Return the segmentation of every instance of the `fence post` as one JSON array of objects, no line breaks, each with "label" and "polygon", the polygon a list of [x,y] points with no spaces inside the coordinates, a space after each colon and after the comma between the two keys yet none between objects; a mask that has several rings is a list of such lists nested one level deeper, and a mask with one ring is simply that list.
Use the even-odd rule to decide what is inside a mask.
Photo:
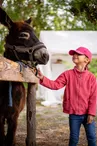
[{"label": "fence post", "polygon": [[36,84],[34,83],[28,83],[28,87],[27,100],[27,133],[26,146],[36,146]]}]

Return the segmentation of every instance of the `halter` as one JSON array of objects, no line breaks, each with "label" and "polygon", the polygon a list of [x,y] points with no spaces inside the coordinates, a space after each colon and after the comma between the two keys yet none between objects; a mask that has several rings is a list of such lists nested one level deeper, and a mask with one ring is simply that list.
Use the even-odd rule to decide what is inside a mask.
[{"label": "halter", "polygon": [[[30,68],[35,67],[36,67],[37,64],[35,63],[34,65],[33,61],[34,63],[34,56],[33,56],[35,51],[41,49],[42,47],[46,48],[44,44],[41,42],[39,42],[34,45],[35,46],[29,47],[19,46],[11,45],[7,43],[6,45],[5,43],[5,48],[11,50],[14,54],[18,61],[20,61],[29,66]],[[27,53],[29,56],[29,61],[31,61],[31,64],[26,63],[25,61],[21,60],[20,59],[18,55],[20,53]]]}]

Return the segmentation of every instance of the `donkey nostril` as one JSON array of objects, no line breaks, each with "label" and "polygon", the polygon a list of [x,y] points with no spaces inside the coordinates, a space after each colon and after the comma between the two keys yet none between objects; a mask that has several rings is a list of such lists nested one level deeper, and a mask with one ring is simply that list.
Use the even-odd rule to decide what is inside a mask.
[{"label": "donkey nostril", "polygon": [[46,53],[44,53],[42,57],[43,57],[43,59],[49,60],[49,55]]},{"label": "donkey nostril", "polygon": [[45,59],[47,58],[47,54],[45,53],[44,52],[42,57]]}]

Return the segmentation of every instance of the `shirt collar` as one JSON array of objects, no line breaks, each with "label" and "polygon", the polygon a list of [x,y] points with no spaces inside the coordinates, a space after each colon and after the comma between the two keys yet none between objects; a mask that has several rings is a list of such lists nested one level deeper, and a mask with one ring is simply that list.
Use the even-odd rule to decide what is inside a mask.
[{"label": "shirt collar", "polygon": [[78,73],[86,73],[88,71],[87,68],[83,71],[79,71],[76,67],[75,65],[74,70],[75,71]]}]

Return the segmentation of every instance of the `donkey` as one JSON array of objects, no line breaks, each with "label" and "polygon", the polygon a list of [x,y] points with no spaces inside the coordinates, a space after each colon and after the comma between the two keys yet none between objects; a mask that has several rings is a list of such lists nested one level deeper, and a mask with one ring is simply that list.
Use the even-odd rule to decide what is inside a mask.
[{"label": "donkey", "polygon": [[[4,57],[5,57],[11,60],[16,61],[22,62],[28,64],[31,68],[32,66],[32,65],[36,66],[38,64],[45,64],[47,63],[49,59],[49,55],[47,50],[44,44],[41,42],[39,40],[36,36],[33,29],[30,25],[31,21],[31,19],[30,19],[23,21],[17,22],[13,22],[11,19],[4,10],[0,7],[0,23],[6,27],[9,31],[9,32],[5,38],[5,46]],[[15,146],[16,141],[15,138],[17,126],[18,118],[20,113],[23,109],[25,104],[26,95],[25,93],[25,89],[22,83],[18,82],[11,82],[11,86],[12,88],[11,92],[12,100],[12,104],[10,107],[9,102],[9,96],[10,82],[4,81],[0,81],[0,146]],[[6,123],[7,124],[7,128],[6,133],[4,127]]]}]

